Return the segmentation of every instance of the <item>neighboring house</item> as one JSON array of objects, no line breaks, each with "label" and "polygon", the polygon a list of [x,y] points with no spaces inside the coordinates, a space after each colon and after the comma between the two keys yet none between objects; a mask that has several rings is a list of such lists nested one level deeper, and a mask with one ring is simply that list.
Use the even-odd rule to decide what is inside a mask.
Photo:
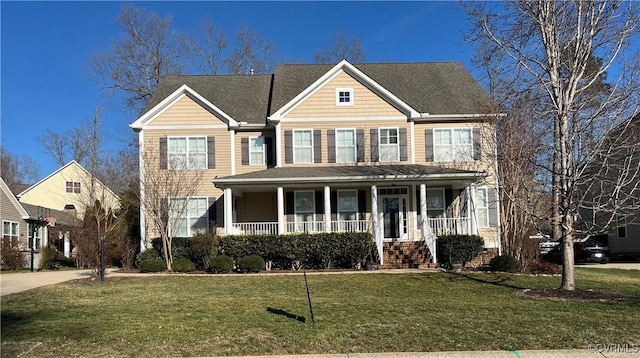
[{"label": "neighboring house", "polygon": [[[187,200],[190,208],[174,231],[174,236],[189,236],[198,231],[215,230],[220,234],[281,234],[301,232],[372,231],[380,263],[387,267],[423,266],[434,261],[435,236],[446,234],[479,234],[484,238],[486,250],[495,255],[500,251],[497,184],[494,173],[495,148],[493,119],[498,115],[491,99],[460,63],[420,63],[352,64],[344,60],[336,65],[280,65],[272,75],[168,76],[160,85],[140,117],[130,125],[139,135],[141,169],[148,153],[156,153],[161,170],[190,170],[203,173],[206,179],[195,196],[167,200]],[[149,247],[151,238],[156,237],[143,207],[141,214],[142,247]]]},{"label": "neighboring house", "polygon": [[93,175],[75,161],[71,161],[38,182],[19,193],[17,196],[20,202],[49,208],[60,211],[74,213],[79,219],[83,219],[86,208],[86,206],[98,200],[104,207],[115,209],[119,204],[119,199],[117,195],[93,176]]},{"label": "neighboring house", "polygon": [[[70,226],[77,225],[77,219],[64,212],[53,210],[39,206],[20,203],[2,179],[0,179],[0,222],[2,222],[2,245],[8,245],[18,248],[27,257],[28,267],[30,267],[31,245],[34,250],[34,268],[40,268],[40,254],[39,250],[49,244],[48,239],[51,232],[57,223],[59,225]],[[68,240],[68,234],[60,233]]]}]

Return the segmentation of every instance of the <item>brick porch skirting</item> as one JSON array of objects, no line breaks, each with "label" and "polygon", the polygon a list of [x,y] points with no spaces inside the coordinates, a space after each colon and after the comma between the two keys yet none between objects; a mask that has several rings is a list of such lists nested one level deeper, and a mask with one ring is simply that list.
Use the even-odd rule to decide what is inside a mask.
[{"label": "brick porch skirting", "polygon": [[425,241],[417,241],[415,242],[383,242],[384,264],[382,268],[392,269],[423,268],[434,267],[437,266],[431,263],[432,256]]}]

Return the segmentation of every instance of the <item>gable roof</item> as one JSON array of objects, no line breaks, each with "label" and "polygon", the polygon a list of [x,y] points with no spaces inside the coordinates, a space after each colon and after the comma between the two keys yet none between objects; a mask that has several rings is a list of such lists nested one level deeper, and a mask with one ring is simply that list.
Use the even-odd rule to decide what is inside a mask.
[{"label": "gable roof", "polygon": [[[46,181],[50,178],[59,173],[68,167],[75,166],[86,174],[86,175],[91,176],[91,173],[74,160],[72,160],[36,183],[30,186],[24,190],[20,193],[16,195],[19,198],[42,183]],[[96,178],[97,183],[103,187],[111,194],[116,198],[119,198],[113,191],[97,179]]]},{"label": "gable roof", "polygon": [[23,219],[27,219],[29,218],[29,214],[26,210],[21,204],[16,197],[11,191],[8,186],[2,178],[0,178],[0,189],[9,200],[11,203],[15,208],[19,214]]},{"label": "gable roof", "polygon": [[336,65],[324,64],[292,64],[278,65],[274,75],[179,75],[167,76],[160,84],[141,114],[140,119],[182,87],[186,86],[228,115],[237,122],[245,122],[255,125],[266,125],[268,116],[273,115],[314,85],[318,85],[332,73],[343,70],[396,106],[402,108],[407,113],[433,116],[462,115],[477,115],[495,113],[495,107],[492,99],[460,62],[376,63],[352,64],[345,60]]}]

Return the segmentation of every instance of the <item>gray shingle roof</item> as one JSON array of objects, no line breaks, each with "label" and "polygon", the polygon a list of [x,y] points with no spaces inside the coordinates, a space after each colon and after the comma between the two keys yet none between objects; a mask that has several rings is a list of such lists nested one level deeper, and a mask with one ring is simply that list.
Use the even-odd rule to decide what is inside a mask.
[{"label": "gray shingle roof", "polygon": [[[292,65],[278,65],[274,75],[181,75],[167,76],[161,83],[142,113],[145,113],[159,103],[183,84],[187,85],[237,121],[245,121],[252,124],[265,124],[267,116],[275,112],[331,69],[335,65],[291,64]],[[490,107],[493,101],[461,63],[453,62],[440,62],[438,63],[381,63],[355,64],[354,66],[420,113],[439,114],[475,114],[490,113],[495,109]]]},{"label": "gray shingle roof", "polygon": [[23,207],[32,218],[36,218],[43,215],[56,218],[56,224],[60,224],[68,226],[79,226],[82,224],[82,220],[69,213],[62,211],[48,208],[44,208],[40,206],[24,203],[20,203]]},{"label": "gray shingle roof", "polygon": [[487,173],[432,166],[413,164],[405,165],[374,165],[352,166],[324,166],[302,167],[289,167],[271,168],[259,171],[213,179],[213,184],[229,184],[256,183],[260,182],[264,183],[327,182],[333,182],[337,181],[346,182],[407,181],[444,177],[452,179],[457,176],[463,178],[483,178]]}]

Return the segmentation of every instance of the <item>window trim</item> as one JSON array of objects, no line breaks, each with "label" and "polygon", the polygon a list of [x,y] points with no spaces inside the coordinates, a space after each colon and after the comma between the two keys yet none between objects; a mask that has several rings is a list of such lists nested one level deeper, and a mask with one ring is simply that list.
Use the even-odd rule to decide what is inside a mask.
[{"label": "window trim", "polygon": [[[311,222],[313,226],[316,221],[316,214],[315,205],[316,207],[315,198],[315,190],[295,190],[294,193],[294,222],[297,228],[299,223],[306,223],[309,221],[304,221],[300,222],[298,219],[298,213],[302,213],[306,214],[310,213],[312,214],[312,218]],[[297,205],[298,193],[311,193],[312,203],[311,207],[312,207],[310,211],[298,211]]]},{"label": "window trim", "polygon": [[[353,88],[336,88],[335,90],[335,94],[336,106],[353,106],[354,104],[354,92]],[[342,102],[340,101],[341,97],[341,92],[346,93],[348,93],[349,102]]]},{"label": "window trim", "polygon": [[426,188],[426,194],[425,192],[427,203],[424,204],[426,204],[427,214],[427,218],[438,218],[438,216],[431,217],[429,214],[429,209],[428,202],[429,194],[428,196],[429,191],[438,191],[441,193],[442,203],[442,207],[437,209],[433,208],[430,210],[442,210],[442,214],[441,218],[447,218],[447,206],[446,201],[445,188],[441,187],[437,187],[435,188]]},{"label": "window trim", "polygon": [[81,183],[77,181],[66,181],[65,184],[65,189],[66,193],[71,194],[81,194]]},{"label": "window trim", "polygon": [[[358,147],[356,129],[354,128],[335,128],[335,155],[336,163],[357,163],[357,149]],[[338,148],[347,148],[350,146],[338,146],[338,131],[351,131],[353,134],[353,155],[354,161],[339,161]]]},{"label": "window trim", "polygon": [[[12,247],[19,244],[20,230],[20,223],[16,221],[10,220],[2,220],[3,227],[2,236],[3,240],[8,237],[10,246]],[[9,224],[9,230],[11,231],[15,228],[16,231],[14,236],[12,232],[6,233],[5,232],[5,224]]]},{"label": "window trim", "polygon": [[[477,223],[479,228],[486,228],[490,227],[489,208],[489,189],[485,186],[475,187],[475,196],[474,201],[475,205],[476,217]],[[486,206],[480,206],[477,200],[479,196],[479,191],[484,191],[484,198]],[[477,214],[480,210],[486,210],[486,222],[480,222],[479,218]]]},{"label": "window trim", "polygon": [[[190,200],[196,200],[205,199],[205,211],[203,215],[198,218],[203,217],[208,217],[208,212],[210,207],[209,202],[209,198],[205,196],[191,196],[189,197],[178,197],[168,198],[169,204],[169,214],[170,226],[169,230],[174,237],[182,237],[175,233],[176,228],[171,226],[171,224],[175,225],[182,218],[186,219],[187,224],[186,231],[186,237],[190,237],[194,235],[197,231],[192,230],[190,223],[191,218],[190,218],[188,209]],[[171,212],[172,207],[170,202],[173,200],[186,200],[183,216],[177,217],[173,216]],[[208,231],[208,224],[202,229],[206,232]]]},{"label": "window trim", "polygon": [[[384,163],[393,162],[400,162],[400,132],[399,127],[379,127],[378,130],[378,162],[386,162]],[[381,134],[383,130],[396,130],[396,137],[397,141],[395,144],[382,144],[382,134]],[[397,157],[393,160],[382,160],[382,150],[383,146],[391,146],[394,145],[396,148]],[[391,137],[387,134],[386,139]]]},{"label": "window trim", "polygon": [[[189,136],[167,136],[167,168],[170,170],[206,170],[208,167],[208,137],[205,135],[193,135]],[[192,154],[203,154],[205,159],[203,167],[193,168],[189,166],[189,139],[194,139],[192,138],[203,139],[205,144],[203,152],[195,152]],[[171,153],[171,139],[178,139],[184,137],[186,146],[184,153]],[[177,167],[172,164],[171,156],[179,154],[184,154],[184,167]]]},{"label": "window trim", "polygon": [[[314,164],[314,130],[310,128],[308,129],[292,129],[292,144],[293,164]],[[309,132],[311,140],[309,146],[300,147],[296,145],[296,134],[301,132]],[[297,160],[296,149],[303,149],[305,148],[309,148],[311,152],[310,160],[307,162],[302,162]]]},{"label": "window trim", "polygon": [[[474,147],[473,128],[467,127],[450,127],[446,128],[433,128],[433,162],[467,162],[474,161]],[[461,144],[455,142],[455,131],[459,131],[462,130],[469,131],[469,143],[464,145],[470,147],[469,156],[461,160],[456,158],[456,154],[454,149],[461,146]],[[451,143],[446,145],[442,144],[437,144],[436,137],[437,139],[436,132],[438,131],[447,131],[450,133]],[[437,147],[445,147],[445,146],[449,148],[450,152],[450,158],[439,158]]]},{"label": "window trim", "polygon": [[[250,137],[249,138],[249,144],[248,142],[249,150],[249,165],[252,166],[264,166],[266,162],[266,157],[265,159],[266,151],[266,144],[265,137],[263,136],[252,136]],[[253,151],[254,147],[252,144],[252,140],[262,138],[262,148],[261,152],[262,154],[262,158],[260,163],[255,163],[252,161],[254,152],[255,153],[259,153],[258,152],[254,150]]]},{"label": "window trim", "polygon": [[[340,214],[343,213],[349,213],[349,214],[353,213],[356,219],[355,220],[359,219],[358,218],[358,190],[356,189],[340,189],[342,190],[337,190],[336,201],[336,213],[338,221],[342,221],[340,218]],[[340,193],[347,193],[347,192],[356,194],[354,195],[356,202],[356,206],[354,210],[355,211],[341,211],[340,208],[340,198],[343,197]]]},{"label": "window trim", "polygon": [[[619,214],[615,214],[617,215],[616,220],[616,237],[620,239],[624,239],[628,238],[628,227],[627,223],[626,216]],[[622,237],[620,234],[620,230],[622,229],[624,230],[624,234]]]}]

